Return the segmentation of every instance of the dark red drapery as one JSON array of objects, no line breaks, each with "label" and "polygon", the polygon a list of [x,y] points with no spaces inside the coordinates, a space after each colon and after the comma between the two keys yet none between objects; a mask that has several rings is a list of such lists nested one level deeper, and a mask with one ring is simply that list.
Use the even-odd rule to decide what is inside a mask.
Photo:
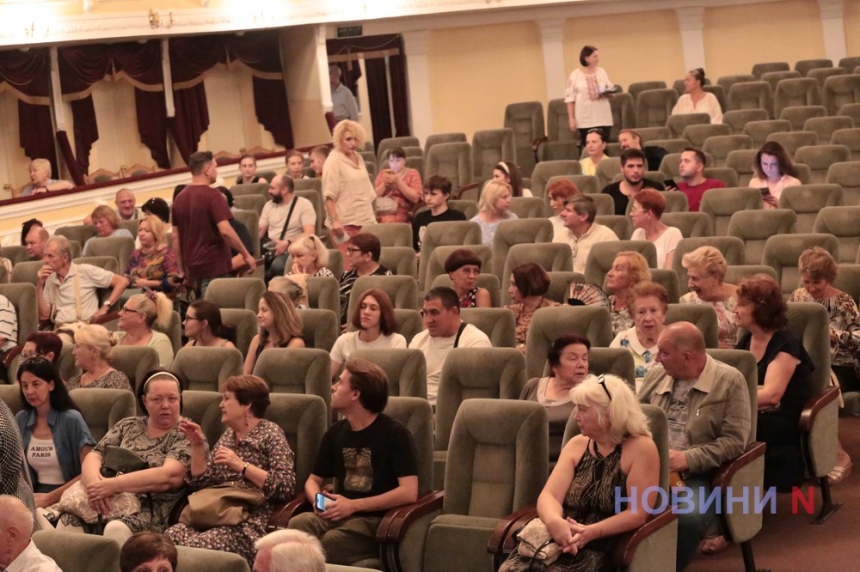
[{"label": "dark red drapery", "polygon": [[44,158],[50,161],[53,175],[57,176],[59,169],[54,141],[54,131],[50,107],[46,105],[32,105],[19,99],[18,104],[19,126],[19,136],[20,144],[26,155],[32,159],[39,158]]},{"label": "dark red drapery", "polygon": [[386,66],[384,58],[365,59],[365,68],[367,75],[367,83],[369,104],[374,142],[379,142],[392,136],[390,110]]}]

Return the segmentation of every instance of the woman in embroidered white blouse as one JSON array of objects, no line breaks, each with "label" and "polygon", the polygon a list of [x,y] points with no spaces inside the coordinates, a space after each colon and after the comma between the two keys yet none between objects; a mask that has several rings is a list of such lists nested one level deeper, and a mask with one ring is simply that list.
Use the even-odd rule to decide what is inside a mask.
[{"label": "woman in embroidered white blouse", "polygon": [[699,113],[707,113],[710,117],[711,124],[717,124],[722,123],[722,110],[718,100],[714,94],[704,91],[703,87],[706,83],[705,72],[701,67],[687,72],[684,83],[686,93],[679,98],[672,111],[672,115]]}]

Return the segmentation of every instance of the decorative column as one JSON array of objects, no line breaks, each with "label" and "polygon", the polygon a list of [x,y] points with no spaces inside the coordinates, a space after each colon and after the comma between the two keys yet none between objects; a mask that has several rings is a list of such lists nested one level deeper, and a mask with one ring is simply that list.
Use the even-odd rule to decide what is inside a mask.
[{"label": "decorative column", "polygon": [[54,113],[54,123],[58,131],[68,131],[66,119],[65,109],[62,97],[59,72],[58,55],[57,47],[50,47],[50,54],[51,93],[53,102],[52,109]]},{"label": "decorative column", "polygon": [[429,65],[428,60],[429,30],[415,30],[402,33],[406,58],[408,92],[412,133],[420,141],[425,141],[427,136],[434,132],[430,88]]},{"label": "decorative column", "polygon": [[706,63],[703,30],[703,23],[704,7],[700,6],[676,8],[676,12],[681,35],[685,72],[700,67],[704,68]]},{"label": "decorative column", "polygon": [[[844,0],[818,0],[823,36],[826,57],[832,60],[834,65],[838,65],[839,60],[847,56],[846,42],[844,20]],[[852,74],[852,69],[847,71]]]},{"label": "decorative column", "polygon": [[546,19],[536,21],[540,31],[544,64],[546,92],[546,101],[564,97],[568,72],[565,68],[563,42],[563,35],[564,19]]},{"label": "decorative column", "polygon": [[169,51],[169,40],[165,37],[161,42],[162,67],[166,115],[169,119],[175,116],[175,110],[173,88]]},{"label": "decorative column", "polygon": [[333,107],[328,69],[328,58],[326,46],[327,32],[326,25],[322,24],[317,26],[315,33],[316,53],[315,51],[320,87],[320,98],[324,113],[332,112]]}]

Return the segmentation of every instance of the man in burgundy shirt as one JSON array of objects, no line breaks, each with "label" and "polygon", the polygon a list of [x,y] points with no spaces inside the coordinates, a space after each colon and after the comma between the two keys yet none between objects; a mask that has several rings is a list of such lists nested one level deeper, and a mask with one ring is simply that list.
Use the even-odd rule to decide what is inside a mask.
[{"label": "man in burgundy shirt", "polygon": [[689,212],[698,212],[703,194],[708,190],[720,188],[724,188],[725,184],[721,180],[705,178],[703,174],[707,157],[702,151],[688,146],[681,154],[679,173],[683,181],[677,183],[677,189],[688,196]]},{"label": "man in burgundy shirt", "polygon": [[252,272],[255,267],[254,259],[232,228],[229,221],[234,217],[218,191],[209,186],[217,179],[217,165],[210,151],[201,151],[191,155],[189,162],[192,178],[191,184],[184,188],[176,197],[173,203],[172,245],[178,264],[194,287],[198,288],[201,297],[212,279],[228,276],[231,269],[231,248],[239,252]]}]

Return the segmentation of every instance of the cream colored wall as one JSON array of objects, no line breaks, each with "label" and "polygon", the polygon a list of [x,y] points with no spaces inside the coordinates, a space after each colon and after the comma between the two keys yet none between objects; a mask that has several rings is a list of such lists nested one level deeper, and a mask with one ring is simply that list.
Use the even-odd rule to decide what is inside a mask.
[{"label": "cream colored wall", "polygon": [[4,188],[7,184],[16,189],[29,183],[28,165],[30,160],[25,154],[20,145],[19,133],[18,100],[11,94],[5,92],[0,94],[0,123],[3,127],[3,135],[0,139],[0,200],[11,197],[10,191]]},{"label": "cream colored wall", "polygon": [[709,8],[704,11],[704,35],[707,64],[706,71],[713,79],[724,75],[747,74],[751,72],[753,64],[761,62],[788,62],[792,68],[797,60],[820,58],[825,57],[820,14],[816,0],[795,0],[791,1]]},{"label": "cream colored wall", "polygon": [[320,91],[319,73],[317,69],[315,43],[315,30],[313,26],[300,26],[285,29],[282,33],[282,56],[290,114],[296,148],[314,145],[330,140],[330,134],[325,120]]},{"label": "cream colored wall", "polygon": [[119,172],[122,166],[142,165],[154,168],[155,163],[148,148],[140,140],[136,115],[134,87],[126,81],[119,81],[102,81],[94,85],[92,96],[99,129],[99,138],[93,146],[89,156],[91,173],[100,168],[108,169],[113,172]]},{"label": "cream colored wall", "polygon": [[[475,130],[499,128],[502,124],[507,103],[546,99],[541,42],[537,25],[532,21],[516,24],[493,25],[430,31],[428,59],[434,132],[465,132],[470,139]],[[411,109],[413,115],[422,113],[420,109]]]},{"label": "cream colored wall", "polygon": [[[685,74],[680,34],[676,14],[669,10],[651,12],[587,17],[566,20],[564,28],[564,53],[567,73],[580,66],[579,55],[583,46],[592,45],[598,48],[600,56],[600,66],[606,70],[612,82],[625,87],[634,82],[662,79],[668,84]],[[560,94],[553,94],[551,99],[564,97]]]},{"label": "cream colored wall", "polygon": [[[860,0],[846,0],[844,6],[844,18],[847,53],[848,56],[853,56],[860,55]],[[850,73],[854,70],[846,70]]]}]

